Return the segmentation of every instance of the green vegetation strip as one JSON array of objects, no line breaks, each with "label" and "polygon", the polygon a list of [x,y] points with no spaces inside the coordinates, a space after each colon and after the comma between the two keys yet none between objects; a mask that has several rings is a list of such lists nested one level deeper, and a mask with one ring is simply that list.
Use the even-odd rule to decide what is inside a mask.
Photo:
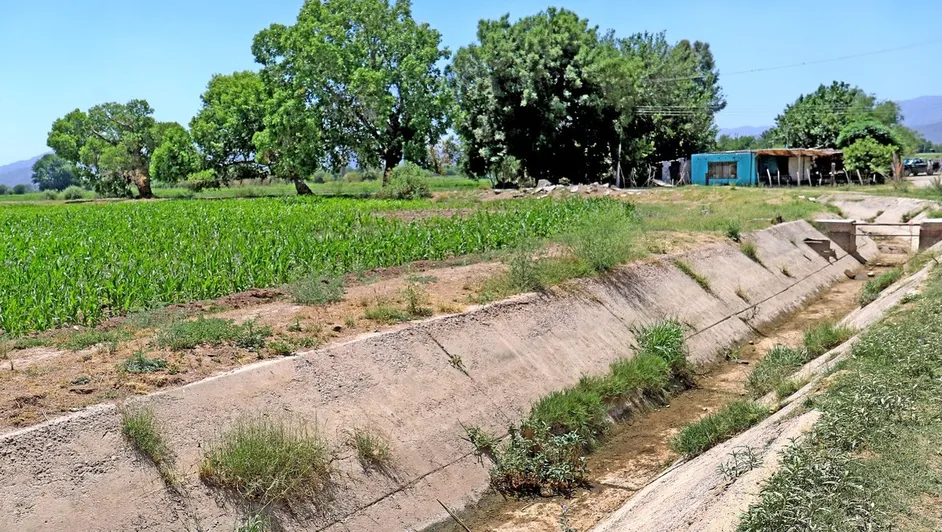
[{"label": "green vegetation strip", "polygon": [[831,530],[939,530],[942,520],[935,502],[942,494],[942,462],[937,451],[942,445],[942,355],[942,276],[937,269],[928,280],[924,296],[861,336],[829,389],[812,403],[823,415],[812,431],[802,442],[792,445],[783,456],[780,470],[763,487],[759,501],[747,511],[738,528],[742,531]]},{"label": "green vegetation strip", "polygon": [[509,439],[502,443],[475,427],[468,428],[468,437],[480,454],[489,456],[495,462],[491,472],[491,483],[499,492],[523,494],[555,493],[566,494],[585,482],[586,454],[603,440],[610,428],[609,409],[625,403],[643,404],[647,401],[663,401],[680,385],[689,385],[692,381],[687,361],[683,327],[677,322],[669,321],[640,329],[637,334],[639,349],[634,357],[613,362],[607,375],[596,377],[583,377],[575,387],[548,395],[534,405],[527,419],[518,426],[511,427]]},{"label": "green vegetation strip", "polygon": [[859,297],[860,306],[864,306],[874,301],[879,297],[880,293],[901,278],[904,272],[901,268],[895,268],[876,277],[870,280],[865,284]]},{"label": "green vegetation strip", "polygon": [[679,434],[672,439],[671,446],[673,450],[688,457],[695,456],[740,433],[754,425],[766,417],[769,413],[768,409],[751,401],[733,401],[720,410],[684,427]]},{"label": "green vegetation strip", "polygon": [[325,272],[340,273],[501,249],[519,244],[526,238],[543,238],[571,227],[583,217],[601,212],[631,213],[630,205],[607,199],[574,199],[559,201],[520,200],[479,206],[467,215],[423,217],[410,221],[375,213],[400,209],[421,210],[437,207],[434,202],[296,198],[196,202],[186,201],[139,203],[64,205],[14,205],[0,211],[0,257],[6,273],[0,277],[0,328],[12,335],[74,323],[92,325],[113,314],[196,299],[209,299],[255,287],[273,286]]}]

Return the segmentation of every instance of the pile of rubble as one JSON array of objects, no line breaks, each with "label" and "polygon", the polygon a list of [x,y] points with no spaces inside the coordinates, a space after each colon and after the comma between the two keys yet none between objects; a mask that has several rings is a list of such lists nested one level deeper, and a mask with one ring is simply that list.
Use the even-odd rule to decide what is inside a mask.
[{"label": "pile of rubble", "polygon": [[617,188],[608,184],[595,183],[582,185],[557,185],[551,184],[548,180],[542,179],[537,182],[535,187],[524,188],[520,189],[492,189],[494,195],[506,194],[515,198],[530,195],[535,195],[545,197],[550,195],[581,194],[603,196],[608,196],[615,195],[620,197],[623,196],[641,194],[641,190],[630,190]]}]

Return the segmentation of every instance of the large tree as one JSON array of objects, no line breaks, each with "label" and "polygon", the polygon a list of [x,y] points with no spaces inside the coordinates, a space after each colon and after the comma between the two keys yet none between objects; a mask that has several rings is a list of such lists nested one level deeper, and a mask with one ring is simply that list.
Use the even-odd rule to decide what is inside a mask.
[{"label": "large tree", "polygon": [[439,62],[449,56],[449,51],[440,47],[440,32],[413,20],[409,0],[306,0],[293,26],[275,24],[256,35],[253,47],[255,58],[263,67],[261,74],[273,98],[263,132],[255,137],[260,159],[270,162],[292,179],[304,178],[318,167],[338,169],[354,158],[360,166],[383,166],[385,182],[391,169],[405,159],[425,164],[429,146],[434,144],[446,130],[450,98]]},{"label": "large tree", "polygon": [[478,42],[458,50],[451,70],[459,110],[454,124],[465,145],[464,169],[471,175],[518,173],[520,178],[557,180],[564,177],[579,183],[613,177],[620,163],[623,167],[640,167],[654,161],[685,156],[712,145],[715,134],[713,115],[725,106],[710,46],[703,42],[668,44],[663,34],[639,34],[623,39],[600,32],[571,11],[554,8],[511,24],[507,15],[496,21],[480,21],[478,29]]},{"label": "large tree", "polygon": [[95,106],[84,112],[78,109],[55,121],[48,136],[47,143],[58,155],[75,164],[90,183],[101,193],[112,195],[128,194],[131,185],[136,187],[141,198],[152,198],[150,171],[150,159],[162,139],[163,134],[169,126],[156,122],[152,116],[153,110],[145,100],[133,100],[125,104],[111,102]]},{"label": "large tree", "polygon": [[53,154],[46,154],[33,164],[32,171],[32,180],[37,186],[40,191],[50,190],[60,191],[72,185],[80,185],[80,179],[76,167],[70,162],[60,156]]},{"label": "large tree", "polygon": [[259,178],[267,176],[268,168],[256,161],[256,147],[253,140],[255,135],[263,130],[265,118],[269,103],[269,97],[261,78],[257,73],[246,71],[227,75],[217,75],[212,78],[201,97],[202,107],[190,123],[192,137],[205,159],[205,166],[214,171],[217,180],[222,184],[235,179]]},{"label": "large tree", "polygon": [[859,88],[842,82],[834,81],[830,86],[820,85],[816,91],[810,94],[802,95],[792,104],[788,105],[776,119],[776,125],[771,134],[776,141],[792,147],[815,148],[837,148],[839,134],[847,125],[864,120],[873,120],[887,126],[893,126],[899,123],[901,117],[898,105],[890,101],[879,101]]},{"label": "large tree", "polygon": [[508,14],[497,20],[483,20],[478,23],[477,43],[461,48],[456,55],[452,66],[454,86],[459,109],[455,125],[466,146],[466,171],[473,175],[482,175],[504,165],[504,160],[510,158],[520,161],[520,171],[532,179],[565,177],[580,183],[599,175],[606,163],[615,115],[601,103],[602,89],[592,73],[601,52],[597,30],[569,10],[552,8],[511,24]]}]

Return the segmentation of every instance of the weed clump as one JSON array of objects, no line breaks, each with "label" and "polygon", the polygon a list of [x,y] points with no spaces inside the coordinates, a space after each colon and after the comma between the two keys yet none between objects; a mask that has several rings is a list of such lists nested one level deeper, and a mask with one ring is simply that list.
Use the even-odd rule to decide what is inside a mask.
[{"label": "weed clump", "polygon": [[128,373],[136,374],[151,373],[167,368],[168,364],[166,360],[148,358],[142,350],[138,350],[127,359],[124,364],[124,370]]},{"label": "weed clump", "polygon": [[899,268],[895,268],[876,277],[868,281],[864,286],[858,300],[861,306],[865,306],[874,301],[879,297],[880,293],[901,278],[903,274],[903,270]]},{"label": "weed clump", "polygon": [[330,476],[330,453],[327,444],[316,427],[300,422],[259,416],[241,419],[226,433],[211,444],[199,468],[200,478],[208,485],[236,492],[247,499],[264,503],[288,502],[319,493],[327,487]]},{"label": "weed clump", "polygon": [[156,345],[174,350],[192,349],[201,345],[214,346],[230,343],[248,349],[256,349],[264,347],[265,339],[273,333],[269,327],[258,327],[252,320],[238,326],[231,320],[201,317],[196,320],[190,321],[177,322],[162,330],[157,334],[154,341]]},{"label": "weed clump", "polygon": [[746,383],[746,388],[752,392],[753,396],[760,397],[775,389],[799,368],[813,358],[805,348],[793,348],[781,345],[777,345],[768,351],[765,357],[758,362],[748,377]]},{"label": "weed clump", "polygon": [[739,220],[727,220],[724,225],[726,237],[737,243],[741,242],[741,225]]},{"label": "weed clump", "polygon": [[343,280],[340,276],[332,275],[320,275],[299,278],[285,287],[286,291],[295,303],[305,305],[319,305],[339,301],[343,298],[345,291]]},{"label": "weed clump", "polygon": [[720,410],[684,427],[671,441],[671,446],[673,450],[688,457],[696,456],[707,450],[756,424],[768,415],[768,409],[751,401],[733,401]]}]

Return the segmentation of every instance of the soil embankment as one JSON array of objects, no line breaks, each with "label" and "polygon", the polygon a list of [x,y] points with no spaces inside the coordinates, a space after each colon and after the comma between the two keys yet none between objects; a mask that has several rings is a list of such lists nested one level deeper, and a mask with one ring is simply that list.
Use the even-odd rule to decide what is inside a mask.
[{"label": "soil embankment", "polygon": [[[545,394],[574,384],[582,375],[603,373],[612,360],[632,355],[633,326],[673,317],[688,325],[688,342],[694,362],[709,363],[727,348],[754,334],[755,330],[798,307],[860,264],[838,249],[838,261],[827,262],[802,242],[823,236],[805,222],[793,222],[751,234],[761,264],[747,257],[732,243],[712,246],[681,256],[688,266],[709,280],[709,292],[668,262],[627,266],[604,278],[581,281],[577,290],[555,294],[530,294],[461,314],[434,319],[332,345],[293,358],[262,363],[140,400],[151,405],[166,428],[166,437],[184,476],[180,494],[167,492],[154,468],[134,455],[120,433],[120,417],[115,406],[101,406],[0,437],[0,482],[8,496],[0,499],[0,529],[163,530],[232,530],[244,509],[201,484],[195,473],[206,443],[242,415],[263,412],[299,416],[318,424],[337,449],[333,499],[324,506],[277,516],[286,530],[394,530],[419,528],[447,517],[439,502],[457,509],[480,497],[488,485],[487,468],[476,460],[461,426],[477,425],[496,434],[524,416],[532,403]],[[395,467],[386,475],[365,472],[344,442],[353,427],[371,426],[389,436]],[[860,252],[865,258],[876,255],[874,243],[862,238]]]}]

